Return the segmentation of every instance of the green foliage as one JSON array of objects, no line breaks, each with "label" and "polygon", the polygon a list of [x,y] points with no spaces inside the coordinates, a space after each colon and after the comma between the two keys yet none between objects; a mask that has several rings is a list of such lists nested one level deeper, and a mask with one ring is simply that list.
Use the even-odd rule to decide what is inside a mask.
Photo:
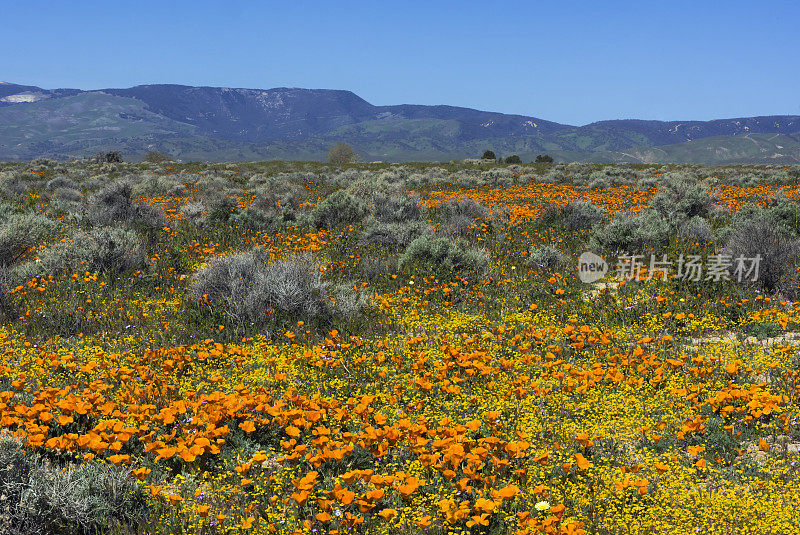
[{"label": "green foliage", "polygon": [[342,165],[351,163],[356,161],[356,155],[353,149],[349,145],[340,142],[334,145],[328,152],[328,162],[335,165]]},{"label": "green foliage", "polygon": [[67,239],[41,251],[36,260],[19,266],[14,272],[17,277],[26,279],[36,275],[61,273],[68,270],[76,273],[91,272],[123,272],[144,269],[148,262],[142,242],[134,231],[118,227],[101,227],[88,232],[76,231]]},{"label": "green foliage", "polygon": [[769,217],[773,218],[777,225],[782,227],[796,237],[800,236],[800,203],[790,200],[786,195],[782,193],[773,197],[770,201],[766,210],[765,210]]},{"label": "green foliage", "polygon": [[255,194],[254,205],[264,210],[275,209],[284,209],[288,208],[297,209],[304,192],[302,187],[288,180],[282,180],[278,177],[269,179],[256,185],[254,192]]},{"label": "green foliage", "polygon": [[383,223],[397,223],[418,220],[423,217],[423,212],[418,203],[416,198],[406,194],[389,194],[382,192],[378,192],[373,195],[372,200],[373,209],[372,213],[376,220]]},{"label": "green foliage", "polygon": [[311,212],[310,217],[313,225],[319,229],[332,229],[336,227],[355,224],[361,221],[368,213],[368,209],[362,202],[343,190],[338,190],[328,196]]},{"label": "green foliage", "polygon": [[98,462],[88,462],[80,464],[55,465],[34,453],[24,453],[18,440],[3,436],[0,440],[0,524],[0,533],[53,535],[70,534],[79,535],[120,530],[137,530],[143,526],[150,513],[149,506],[143,491],[129,470]]},{"label": "green foliage", "polygon": [[496,160],[496,156],[494,152],[491,150],[486,150],[481,157],[481,159],[488,160]]},{"label": "green foliage", "polygon": [[603,252],[611,254],[642,254],[650,252],[663,250],[669,243],[671,232],[670,224],[656,210],[648,209],[636,214],[632,214],[625,212],[618,212],[610,223],[603,227],[597,227],[593,232],[590,243],[591,249],[596,252]]},{"label": "green foliage", "polygon": [[561,208],[561,213],[562,223],[565,229],[571,231],[590,228],[602,222],[604,218],[604,213],[597,207],[589,201],[579,201],[577,202],[570,202]]},{"label": "green foliage", "polygon": [[522,162],[521,158],[517,155],[512,155],[505,158],[505,163],[508,164],[521,164]]},{"label": "green foliage", "polygon": [[546,245],[533,250],[526,261],[526,265],[552,271],[556,271],[563,267],[567,262],[567,258],[559,249],[552,245]]},{"label": "green foliage", "polygon": [[323,280],[319,264],[309,257],[299,256],[271,262],[266,251],[255,249],[249,252],[217,257],[195,275],[190,288],[190,294],[194,299],[210,301],[213,307],[220,307],[240,331],[263,330],[271,321],[270,310],[279,312],[291,318],[316,319],[324,322],[329,320],[335,315],[347,319],[354,318],[364,306],[363,300],[350,288],[349,293],[345,287],[333,287]]},{"label": "green foliage", "polygon": [[470,247],[468,243],[462,240],[455,240],[427,235],[422,235],[411,242],[398,261],[398,268],[406,268],[413,264],[425,266],[432,271],[436,271],[440,267],[446,270],[453,270],[466,273],[471,272],[479,274],[485,272],[488,268],[488,259],[486,253],[482,250]]},{"label": "green foliage", "polygon": [[152,163],[164,163],[172,161],[172,159],[169,155],[159,151],[148,151],[142,159],[143,162]]},{"label": "green foliage", "polygon": [[541,154],[536,156],[535,163],[553,163],[554,159],[550,156],[546,154],[541,156]]},{"label": "green foliage", "polygon": [[86,217],[93,225],[106,226],[121,224],[129,224],[135,227],[142,227],[148,230],[154,230],[162,227],[165,222],[164,212],[153,206],[136,204],[132,197],[132,185],[127,181],[121,180],[112,183],[102,188],[88,199],[86,209]]},{"label": "green foliage", "polygon": [[234,212],[229,218],[228,222],[231,226],[249,230],[262,231],[274,231],[283,226],[285,221],[282,213],[275,211],[267,212],[259,209],[251,208],[246,208],[242,210]]},{"label": "green foliage", "polygon": [[41,215],[28,213],[12,215],[0,225],[0,265],[9,266],[23,258],[28,251],[46,237],[52,234],[55,229],[55,225],[51,220]]},{"label": "green foliage", "polygon": [[755,322],[744,324],[742,327],[742,332],[748,336],[752,336],[759,340],[759,341],[779,336],[784,332],[783,328],[777,323],[770,321],[766,321],[762,322]]},{"label": "green foliage", "polygon": [[683,224],[686,220],[695,217],[707,217],[713,200],[707,190],[699,184],[692,182],[684,176],[667,176],[666,188],[651,199],[651,207],[657,211],[663,218],[676,228]]},{"label": "green foliage", "polygon": [[431,231],[426,223],[414,220],[407,222],[388,222],[390,223],[377,222],[367,227],[364,231],[361,238],[363,242],[371,244],[392,244],[399,247],[405,247],[418,237]]},{"label": "green foliage", "polygon": [[678,229],[678,236],[685,240],[692,242],[692,243],[707,244],[713,241],[714,237],[713,231],[710,225],[706,219],[700,216],[693,216],[684,222]]},{"label": "green foliage", "polygon": [[112,150],[104,153],[99,153],[94,157],[95,161],[109,163],[123,163],[121,152]]},{"label": "green foliage", "polygon": [[774,218],[762,213],[754,212],[751,218],[740,217],[734,224],[727,239],[724,252],[734,259],[738,257],[753,258],[760,254],[758,279],[754,285],[768,292],[780,291],[793,298],[800,294],[795,266],[800,256],[800,244],[782,227],[775,224]]},{"label": "green foliage", "polygon": [[207,194],[204,199],[205,203],[206,221],[209,225],[220,225],[227,224],[232,216],[238,209],[238,203],[236,197],[225,191],[217,191],[215,190]]}]

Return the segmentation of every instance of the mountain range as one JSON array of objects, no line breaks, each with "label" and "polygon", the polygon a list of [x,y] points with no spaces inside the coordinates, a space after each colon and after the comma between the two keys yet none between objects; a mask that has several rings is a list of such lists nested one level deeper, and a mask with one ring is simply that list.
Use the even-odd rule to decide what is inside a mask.
[{"label": "mountain range", "polygon": [[104,90],[54,89],[0,82],[0,160],[22,160],[43,157],[62,159],[92,155],[107,150],[120,150],[126,158],[135,159],[154,149],[180,159],[220,161],[277,159],[294,160],[324,159],[329,147],[339,141],[350,144],[364,161],[442,161],[478,157],[488,148],[500,156],[517,154],[526,162],[545,152],[559,161],[661,163],[724,164],[800,164],[800,116],[772,116],[696,121],[609,120],[577,127],[522,115],[505,114],[451,106],[399,105],[375,106],[349,91],[299,88],[247,89],[156,84]]}]

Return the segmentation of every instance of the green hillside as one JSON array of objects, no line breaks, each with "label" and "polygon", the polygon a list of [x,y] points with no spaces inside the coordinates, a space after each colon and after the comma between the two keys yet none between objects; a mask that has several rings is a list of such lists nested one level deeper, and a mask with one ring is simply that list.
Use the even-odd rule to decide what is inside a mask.
[{"label": "green hillside", "polygon": [[145,104],[137,99],[113,96],[100,92],[85,92],[78,95],[21,105],[0,107],[0,159],[29,159],[43,156],[62,157],[89,155],[106,148],[116,148],[160,146],[167,139],[174,137],[192,137],[196,131],[195,127],[166,118],[147,110]]}]

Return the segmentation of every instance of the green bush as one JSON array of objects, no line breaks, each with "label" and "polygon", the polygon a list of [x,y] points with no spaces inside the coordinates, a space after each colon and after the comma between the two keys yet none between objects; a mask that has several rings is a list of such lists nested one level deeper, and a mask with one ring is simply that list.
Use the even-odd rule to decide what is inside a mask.
[{"label": "green bush", "polygon": [[203,203],[196,201],[184,205],[180,210],[180,214],[192,225],[198,227],[203,227],[206,223],[205,213],[206,209]]},{"label": "green bush", "polygon": [[768,205],[767,212],[769,216],[773,218],[777,225],[782,227],[795,236],[800,236],[800,203],[793,201],[781,192],[780,194],[773,196]]},{"label": "green bush", "polygon": [[678,236],[683,239],[694,243],[705,244],[710,243],[714,237],[711,227],[706,219],[700,216],[694,216],[683,223],[678,229]]},{"label": "green bush", "polygon": [[300,186],[287,180],[280,180],[277,178],[271,178],[259,184],[254,191],[255,197],[253,205],[266,211],[270,209],[284,209],[288,207],[294,209],[298,208],[303,195],[303,188]]},{"label": "green bush", "polygon": [[707,217],[713,201],[712,197],[704,187],[681,176],[676,177],[668,176],[665,189],[653,197],[650,204],[663,218],[676,228],[692,217]]},{"label": "green bush", "polygon": [[419,221],[410,221],[405,223],[401,222],[385,223],[377,222],[369,226],[362,234],[361,239],[364,243],[377,244],[392,244],[401,247],[405,247],[421,235],[429,233],[430,229],[426,223]]},{"label": "green bush", "polygon": [[89,232],[77,231],[67,239],[41,251],[35,261],[20,266],[14,273],[19,277],[27,279],[37,275],[58,273],[70,270],[74,272],[123,272],[144,269],[148,263],[143,244],[135,232],[125,228],[100,227]]},{"label": "green bush", "polygon": [[546,245],[532,250],[526,262],[529,267],[535,266],[539,268],[551,271],[556,271],[563,267],[567,262],[567,258],[559,249],[552,245]]},{"label": "green bush", "polygon": [[423,212],[415,198],[409,195],[396,195],[379,192],[373,195],[372,199],[373,211],[373,215],[377,221],[384,223],[400,223],[415,220],[420,220],[423,216]]},{"label": "green bush", "polygon": [[589,201],[579,201],[577,202],[570,202],[561,208],[561,218],[563,227],[570,231],[590,228],[604,220],[604,212]]},{"label": "green bush", "polygon": [[137,205],[132,198],[133,192],[131,184],[126,181],[120,180],[105,186],[87,200],[86,217],[93,224],[99,226],[107,226],[121,224],[130,224],[134,226],[141,226],[150,230],[161,228],[165,222],[165,215],[160,209],[147,205]]},{"label": "green bush", "polygon": [[399,259],[398,267],[402,269],[414,265],[425,267],[435,272],[440,268],[462,272],[484,273],[488,268],[488,258],[486,252],[479,249],[470,247],[468,243],[462,240],[454,241],[448,238],[423,235],[411,242]]},{"label": "green bush", "polygon": [[51,201],[57,201],[73,203],[79,203],[83,198],[83,196],[79,190],[71,188],[64,187],[60,187],[55,189],[55,190],[51,196]]},{"label": "green bush", "polygon": [[671,232],[671,225],[656,210],[648,209],[636,214],[618,212],[610,223],[605,226],[595,228],[590,241],[590,248],[596,252],[603,252],[611,254],[637,254],[663,250],[669,243]]},{"label": "green bush", "polygon": [[20,441],[4,436],[0,441],[0,532],[6,534],[82,534],[124,531],[134,532],[142,528],[150,513],[148,502],[141,487],[128,468],[120,468],[98,461],[57,466],[35,454],[23,452]]},{"label": "green bush", "polygon": [[485,218],[487,214],[486,208],[480,203],[474,199],[469,197],[458,197],[449,200],[441,206],[443,217],[441,228],[444,233],[456,236],[464,236],[471,231],[477,220]]},{"label": "green bush", "polygon": [[20,260],[35,245],[55,230],[55,223],[42,215],[34,214],[16,214],[9,217],[0,227],[0,265],[9,266]]},{"label": "green bush", "polygon": [[755,213],[754,217],[748,219],[740,218],[734,225],[730,232],[723,253],[734,259],[738,257],[752,258],[761,255],[757,282],[747,282],[768,292],[780,292],[794,299],[800,294],[795,266],[800,256],[800,245],[785,228],[776,225],[773,218],[763,214]]},{"label": "green bush", "polygon": [[331,147],[327,154],[329,163],[336,165],[342,165],[355,162],[357,157],[353,149],[349,145],[340,142]]},{"label": "green bush", "polygon": [[319,229],[332,229],[336,227],[355,224],[361,221],[368,213],[368,209],[362,202],[343,190],[338,190],[328,196],[314,208],[310,215],[313,225]]},{"label": "green bush", "polygon": [[238,211],[239,204],[236,196],[226,191],[215,191],[208,192],[204,198],[205,210],[205,223],[212,225],[227,224],[232,216]]},{"label": "green bush", "polygon": [[158,151],[148,151],[144,156],[142,160],[143,162],[152,163],[164,163],[173,161],[171,156],[162,152]]},{"label": "green bush", "polygon": [[12,295],[9,291],[11,288],[11,275],[9,269],[4,266],[0,266],[0,318],[8,321],[16,319],[18,317],[17,308]]},{"label": "green bush", "polygon": [[255,249],[248,252],[214,258],[209,264],[195,275],[190,288],[190,295],[196,299],[210,298],[215,307],[219,305],[240,330],[263,329],[270,321],[268,310],[274,310],[294,318],[315,319],[329,321],[334,315],[351,320],[366,304],[350,287],[350,295],[340,287],[333,287],[323,280],[319,264],[308,256],[297,256],[271,262],[264,249]]},{"label": "green bush", "polygon": [[544,206],[540,211],[536,220],[536,223],[540,226],[546,228],[551,228],[563,225],[563,214],[560,207],[550,202],[546,202]]},{"label": "green bush", "polygon": [[267,212],[263,210],[252,208],[244,208],[246,209],[233,213],[230,217],[228,223],[232,226],[250,230],[263,231],[275,231],[284,226],[285,221],[283,213],[273,210]]}]

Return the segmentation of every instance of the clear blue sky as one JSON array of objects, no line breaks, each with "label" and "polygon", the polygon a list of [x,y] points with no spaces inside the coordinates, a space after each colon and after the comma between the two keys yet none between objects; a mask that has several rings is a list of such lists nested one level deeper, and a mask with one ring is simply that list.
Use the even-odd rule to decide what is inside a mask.
[{"label": "clear blue sky", "polygon": [[796,1],[651,1],[564,1],[484,2],[462,1],[404,2],[207,1],[0,0],[0,80],[51,88],[70,87],[93,89],[160,83],[258,88],[287,87],[350,89],[373,104],[447,104],[532,116],[564,123],[581,124],[604,119],[629,118],[682,120],[777,114],[800,114],[800,3]]}]

